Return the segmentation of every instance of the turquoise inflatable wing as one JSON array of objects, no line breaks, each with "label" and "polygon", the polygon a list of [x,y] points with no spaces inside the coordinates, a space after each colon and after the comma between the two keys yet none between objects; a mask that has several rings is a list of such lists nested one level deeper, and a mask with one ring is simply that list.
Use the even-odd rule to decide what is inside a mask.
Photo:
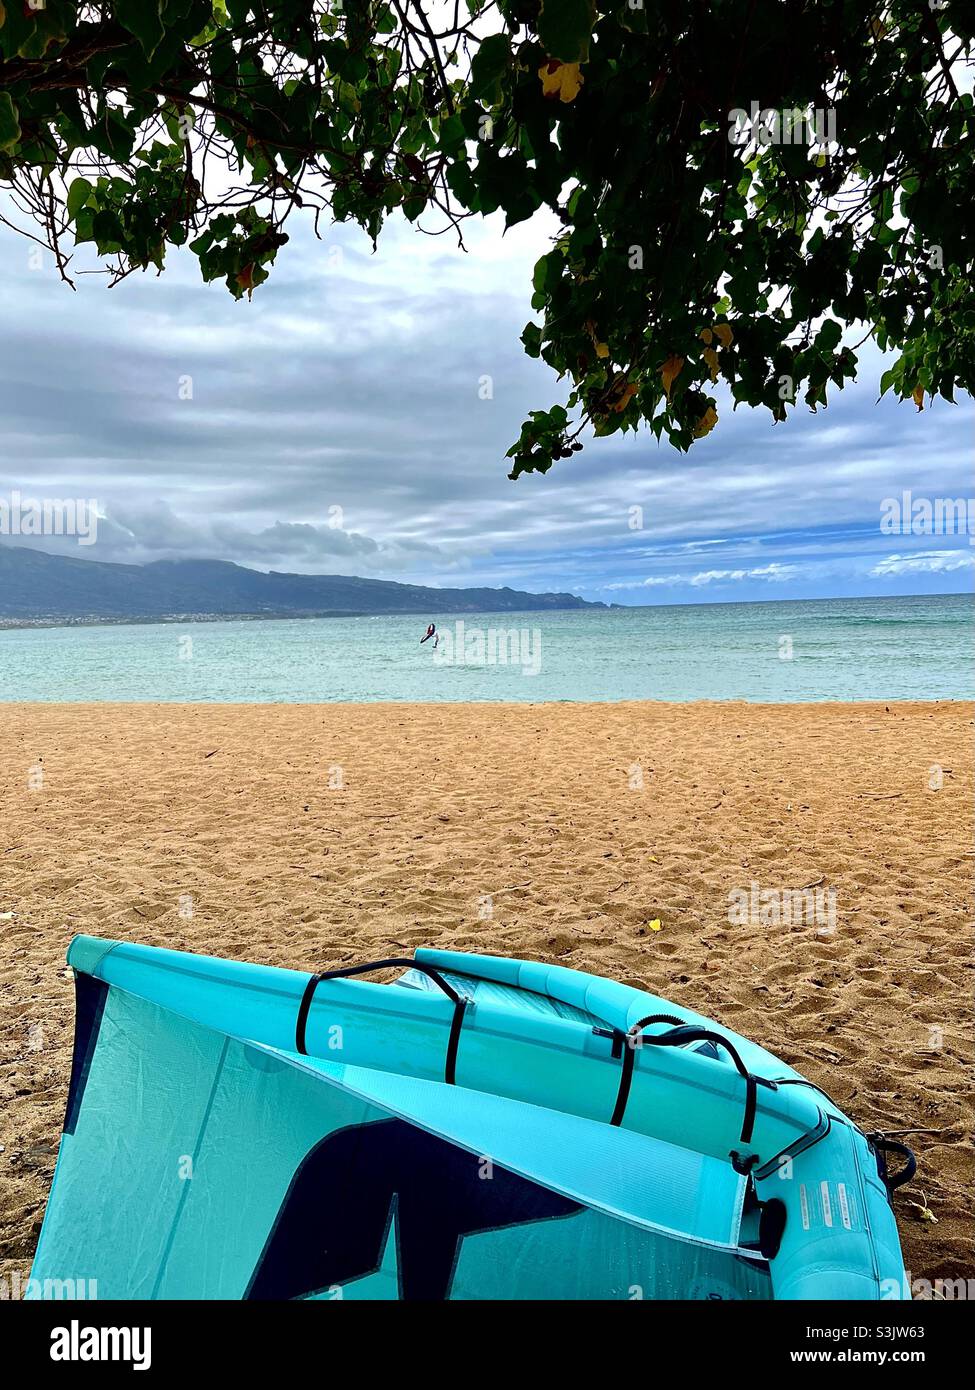
[{"label": "turquoise inflatable wing", "polygon": [[898,1298],[904,1280],[899,1245],[876,1150],[825,1098],[796,1080],[772,1055],[670,1004],[671,1022],[647,1026],[651,1038],[684,1029],[685,1040],[631,1047],[620,1039],[666,1002],[574,971],[456,953],[423,952],[394,986],[319,976],[81,937],[68,951],[76,982],[76,1036],[64,1135],[27,1296],[78,1285],[99,1299],[769,1299],[775,1297]]}]

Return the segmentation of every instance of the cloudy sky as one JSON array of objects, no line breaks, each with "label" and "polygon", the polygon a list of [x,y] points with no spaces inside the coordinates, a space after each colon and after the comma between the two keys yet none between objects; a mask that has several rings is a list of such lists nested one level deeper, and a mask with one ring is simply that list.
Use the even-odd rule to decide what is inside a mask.
[{"label": "cloudy sky", "polygon": [[574,592],[609,603],[667,603],[961,591],[970,587],[975,553],[966,536],[889,536],[879,530],[882,500],[910,488],[916,498],[968,495],[975,409],[970,401],[924,409],[876,400],[881,359],[864,357],[860,381],[816,417],[801,407],[784,426],[719,400],[720,425],[686,457],[646,435],[594,442],[547,474],[508,481],[505,455],[527,410],[565,399],[549,370],[524,356],[518,336],[530,316],[530,268],[547,246],[548,225],[470,225],[467,252],[394,221],[375,254],[357,229],[333,228],[321,244],[298,226],[253,303],[235,303],[222,285],[203,286],[194,259],[173,254],[164,276],[134,276],[110,292],[98,276],[80,276],[73,294],[31,244],[0,228],[0,292],[6,353],[0,388],[0,495],[96,498],[101,519],[95,546],[54,539],[28,542],[98,560],[137,562],[184,556],[225,558],[263,569],[366,575],[443,586],[484,584]]}]

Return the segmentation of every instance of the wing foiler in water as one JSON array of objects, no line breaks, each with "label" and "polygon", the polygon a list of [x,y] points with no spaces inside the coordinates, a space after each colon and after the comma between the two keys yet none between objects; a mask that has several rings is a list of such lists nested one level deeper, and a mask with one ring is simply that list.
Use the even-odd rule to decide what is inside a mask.
[{"label": "wing foiler in water", "polygon": [[[862,1133],[826,1096],[765,1050],[698,1015],[641,991],[563,967],[437,950],[319,975],[78,936],[67,954],[76,982],[76,1030],[69,1098],[54,1182],[27,1291],[38,1298],[53,1281],[81,1280],[102,1299],[597,1299],[894,1299],[908,1295],[890,1195],[914,1164],[892,1178],[885,1164],[891,1141]],[[404,968],[392,985],[362,978],[380,966]]]}]

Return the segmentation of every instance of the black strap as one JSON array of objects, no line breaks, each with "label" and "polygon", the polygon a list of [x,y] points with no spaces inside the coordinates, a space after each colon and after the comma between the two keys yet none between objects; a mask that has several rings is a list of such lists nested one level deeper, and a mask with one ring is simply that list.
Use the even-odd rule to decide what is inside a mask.
[{"label": "black strap", "polygon": [[[876,1151],[878,1172],[890,1199],[895,1190],[911,1180],[915,1173],[917,1165],[914,1153],[907,1145],[888,1138],[881,1132],[872,1132],[865,1136]],[[890,1174],[887,1167],[886,1156],[887,1151],[891,1151],[905,1159],[904,1167],[894,1175]]]},{"label": "black strap", "polygon": [[[635,1062],[635,1050],[639,1035],[643,1029],[657,1023],[666,1023],[679,1026],[684,1024],[684,1020],[666,1014],[650,1015],[634,1024],[628,1032],[622,1036],[622,1064],[619,1087],[613,1114],[609,1123],[615,1127],[621,1124],[627,1105]],[[618,1054],[614,1043],[614,1058]]]},{"label": "black strap", "polygon": [[[724,1048],[732,1059],[739,1073],[746,1080],[746,1095],[740,1142],[747,1143],[751,1141],[757,1107],[757,1078],[746,1068],[736,1048],[720,1034],[708,1028],[678,1020],[666,1015],[651,1015],[634,1023],[626,1035],[627,1045],[624,1051],[619,1090],[610,1124],[621,1125],[627,1104],[635,1062],[634,1053],[636,1046],[644,1045],[684,1046],[697,1041],[709,1041]],[[662,1022],[677,1023],[667,1033],[640,1038],[645,1027]]]},{"label": "black strap", "polygon": [[438,971],[414,959],[406,958],[391,958],[317,973],[310,976],[302,997],[296,1021],[296,1052],[306,1056],[306,1026],[317,985],[324,980],[346,978],[393,967],[408,967],[428,976],[452,1000],[454,1007],[445,1060],[445,1084],[455,1084],[456,1061],[461,1029],[466,1006],[469,1001],[450,985]]},{"label": "black strap", "polygon": [[775,1081],[776,1086],[792,1085],[801,1085],[816,1091],[839,1110],[843,1109],[824,1088],[802,1077],[790,1077],[788,1078],[776,1078]]}]

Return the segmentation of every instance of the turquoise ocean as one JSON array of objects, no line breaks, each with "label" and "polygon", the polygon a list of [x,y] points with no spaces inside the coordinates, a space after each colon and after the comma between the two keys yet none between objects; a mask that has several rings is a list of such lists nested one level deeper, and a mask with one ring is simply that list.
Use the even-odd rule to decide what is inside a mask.
[{"label": "turquoise ocean", "polygon": [[[447,615],[204,622],[0,630],[0,701],[223,701],[227,702],[740,700],[789,702],[832,700],[960,699],[975,696],[975,599],[968,595],[698,605],[543,613],[470,614],[461,619]],[[439,650],[418,642],[430,620],[443,634]]]}]

